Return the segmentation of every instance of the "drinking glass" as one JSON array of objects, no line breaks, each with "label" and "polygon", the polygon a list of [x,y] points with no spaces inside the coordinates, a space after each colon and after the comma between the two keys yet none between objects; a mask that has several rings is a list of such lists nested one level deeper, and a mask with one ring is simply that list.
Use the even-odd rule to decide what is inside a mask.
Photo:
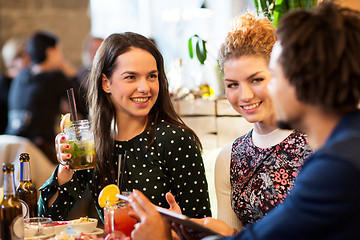
[{"label": "drinking glass", "polygon": [[24,219],[24,232],[25,240],[45,239],[49,239],[55,236],[55,227],[53,222],[50,218],[40,217],[33,217],[35,218],[30,218]]},{"label": "drinking glass", "polygon": [[[104,213],[105,231],[105,235],[107,235],[116,231],[120,231],[126,235],[128,237],[130,237],[133,230],[136,223],[136,220],[128,215],[129,209],[128,202],[123,200],[119,200],[116,202],[112,202],[114,203],[109,206],[104,208]],[[131,194],[131,192],[122,192],[121,194],[126,196]]]},{"label": "drinking glass", "polygon": [[[57,146],[60,148],[60,140],[62,136],[65,136],[67,142],[70,146],[70,149],[66,152],[71,154],[71,158],[67,161],[63,161],[59,156],[60,163],[64,165],[68,165],[70,170],[80,170],[94,168],[96,165],[96,158],[94,141],[94,137],[92,132],[90,129],[90,125],[88,120],[80,120],[75,122],[68,128],[64,128],[64,133],[60,133],[60,137],[58,137],[58,142]],[[60,154],[60,149],[58,150],[58,154]]]}]

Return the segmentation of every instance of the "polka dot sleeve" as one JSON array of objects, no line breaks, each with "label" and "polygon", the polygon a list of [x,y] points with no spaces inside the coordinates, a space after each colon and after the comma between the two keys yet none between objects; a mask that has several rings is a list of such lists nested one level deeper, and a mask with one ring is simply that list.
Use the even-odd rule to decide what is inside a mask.
[{"label": "polka dot sleeve", "polygon": [[191,217],[200,218],[212,215],[211,214],[207,182],[206,180],[204,166],[200,150],[197,147],[192,135],[188,132],[182,129],[177,129],[170,132],[164,132],[161,134],[169,134],[168,139],[165,149],[166,152],[164,153],[171,178],[174,184],[175,190],[173,193],[182,210],[182,213]]},{"label": "polka dot sleeve", "polygon": [[[82,194],[86,188],[85,179],[87,173],[83,171],[79,171],[75,172],[72,179],[68,182],[62,185],[58,185],[57,176],[58,166],[52,175],[43,185],[39,190],[40,192],[40,196],[38,202],[39,216],[44,217],[49,217],[55,220],[66,220],[68,214],[75,202],[80,199]],[[53,204],[48,208],[48,200],[59,190],[59,195]]]}]

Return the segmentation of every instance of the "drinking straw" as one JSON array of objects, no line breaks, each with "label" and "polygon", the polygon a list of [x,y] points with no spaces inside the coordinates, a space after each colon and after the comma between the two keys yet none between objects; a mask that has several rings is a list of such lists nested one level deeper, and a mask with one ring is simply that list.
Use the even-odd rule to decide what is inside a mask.
[{"label": "drinking straw", "polygon": [[122,156],[123,155],[119,154],[118,159],[118,169],[117,182],[118,188],[120,185],[120,177],[121,169],[120,171],[121,167],[122,160]]},{"label": "drinking straw", "polygon": [[[121,193],[122,186],[123,180],[125,169],[125,163],[127,156],[127,151],[125,151],[123,158],[121,162],[121,170],[120,183],[118,180],[118,185],[120,193]],[[119,159],[121,160],[121,158],[119,155]]]},{"label": "drinking straw", "polygon": [[70,106],[71,116],[72,121],[74,122],[78,121],[78,119],[76,105],[75,99],[74,92],[73,88],[71,88],[67,90],[68,101]]}]

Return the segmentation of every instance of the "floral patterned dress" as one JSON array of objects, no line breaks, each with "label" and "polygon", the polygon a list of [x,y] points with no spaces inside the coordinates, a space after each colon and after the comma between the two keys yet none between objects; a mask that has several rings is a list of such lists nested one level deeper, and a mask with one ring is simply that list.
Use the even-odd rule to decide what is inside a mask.
[{"label": "floral patterned dress", "polygon": [[244,226],[261,218],[278,204],[282,202],[293,187],[295,179],[303,163],[305,158],[309,156],[311,152],[304,134],[297,131],[293,132],[285,139],[277,145],[267,148],[260,148],[254,145],[252,139],[252,130],[250,132],[234,141],[232,147],[230,169],[231,195],[232,199],[231,203],[233,209]]}]

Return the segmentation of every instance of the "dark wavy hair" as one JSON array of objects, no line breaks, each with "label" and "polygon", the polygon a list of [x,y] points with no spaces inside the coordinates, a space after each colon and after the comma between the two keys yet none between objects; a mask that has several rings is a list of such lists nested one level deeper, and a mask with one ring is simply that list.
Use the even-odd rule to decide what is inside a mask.
[{"label": "dark wavy hair", "polygon": [[107,161],[112,164],[113,159],[114,135],[114,127],[116,120],[116,114],[115,109],[108,93],[104,92],[102,88],[102,74],[104,74],[110,79],[116,68],[116,58],[134,48],[138,48],[147,51],[155,58],[157,65],[159,84],[159,94],[156,103],[149,112],[146,131],[150,132],[150,137],[147,144],[149,146],[153,143],[156,133],[157,125],[162,119],[172,125],[181,127],[191,132],[199,148],[202,148],[199,139],[193,131],[188,127],[184,123],[176,113],[171,102],[168,87],[168,82],[165,73],[162,55],[154,44],[147,38],[139,34],[128,32],[113,34],[105,39],[99,48],[94,58],[89,80],[89,86],[88,99],[90,106],[90,113],[95,140],[95,147],[98,160],[97,170],[105,175],[108,170]]},{"label": "dark wavy hair", "polygon": [[282,47],[282,52],[279,58],[279,62],[283,68],[285,76],[296,89],[297,98],[302,102],[316,105],[328,112],[342,114],[356,110],[358,106],[360,94],[360,13],[350,9],[341,7],[331,2],[324,2],[311,11],[299,10],[291,12],[281,19],[277,33]]},{"label": "dark wavy hair", "polygon": [[30,38],[27,43],[26,48],[32,61],[33,62],[37,64],[44,62],[46,59],[46,50],[49,48],[54,48],[58,43],[58,38],[54,35],[49,32],[41,31],[37,32],[35,32]]}]

